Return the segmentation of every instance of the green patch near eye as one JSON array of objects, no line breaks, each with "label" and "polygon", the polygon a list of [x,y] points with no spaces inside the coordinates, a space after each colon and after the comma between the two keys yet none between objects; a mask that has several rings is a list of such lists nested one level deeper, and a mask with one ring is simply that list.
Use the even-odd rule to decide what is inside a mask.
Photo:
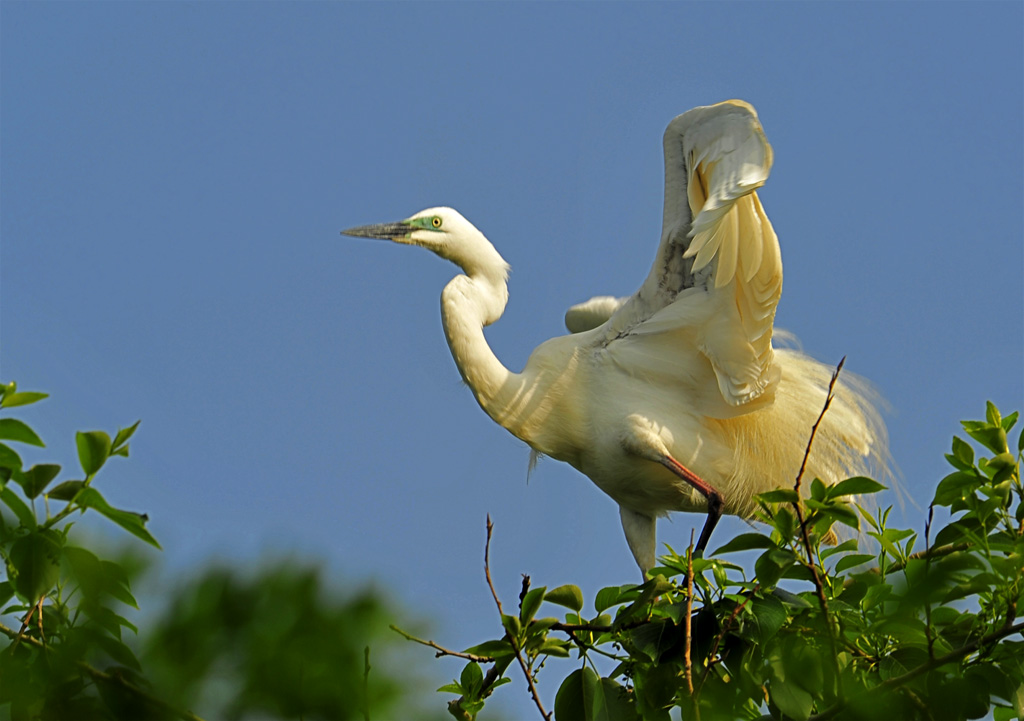
[{"label": "green patch near eye", "polygon": [[411,219],[405,222],[411,226],[427,230],[437,230],[441,229],[443,222],[441,216],[431,216],[425,217]]}]

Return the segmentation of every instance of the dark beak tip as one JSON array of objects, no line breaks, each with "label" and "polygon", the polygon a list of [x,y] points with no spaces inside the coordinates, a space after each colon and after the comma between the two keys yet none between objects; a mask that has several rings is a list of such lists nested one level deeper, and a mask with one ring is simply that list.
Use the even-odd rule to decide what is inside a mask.
[{"label": "dark beak tip", "polygon": [[411,230],[405,223],[402,222],[353,227],[342,231],[341,234],[353,237],[382,239],[383,240],[394,240],[406,237],[410,234]]}]

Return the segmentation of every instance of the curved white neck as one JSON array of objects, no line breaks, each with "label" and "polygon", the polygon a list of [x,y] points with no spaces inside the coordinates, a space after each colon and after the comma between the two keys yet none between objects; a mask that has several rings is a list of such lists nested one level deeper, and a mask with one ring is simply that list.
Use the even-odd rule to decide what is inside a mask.
[{"label": "curved white neck", "polygon": [[470,275],[457,275],[443,290],[441,298],[442,322],[451,352],[462,377],[473,392],[479,404],[491,418],[515,434],[517,429],[510,428],[505,410],[510,398],[514,397],[522,383],[521,375],[508,370],[493,353],[484,336],[483,327],[497,320],[503,313],[508,296],[504,264],[500,273],[477,270]]}]

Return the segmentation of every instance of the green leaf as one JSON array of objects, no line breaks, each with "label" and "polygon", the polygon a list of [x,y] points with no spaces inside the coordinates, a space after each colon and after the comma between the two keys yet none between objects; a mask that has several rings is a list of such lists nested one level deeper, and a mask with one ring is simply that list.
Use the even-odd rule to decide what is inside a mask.
[{"label": "green leaf", "polygon": [[562,683],[556,695],[554,713],[556,721],[631,721],[638,718],[636,709],[632,698],[621,685],[610,679],[599,677],[591,668],[587,667],[572,672]]},{"label": "green leaf", "polygon": [[[118,453],[119,449],[128,441],[135,432],[141,422],[141,419],[130,426],[126,428],[119,429],[112,444],[113,453]],[[125,447],[123,455],[127,455],[127,450]]]},{"label": "green leaf", "polygon": [[751,606],[753,612],[749,618],[755,629],[759,642],[763,645],[775,635],[785,622],[788,615],[781,600],[774,595],[756,596],[753,600]]},{"label": "green leaf", "polygon": [[874,554],[850,554],[842,558],[836,563],[835,572],[839,573],[847,569],[858,566],[875,558]]},{"label": "green leaf", "polygon": [[145,523],[148,519],[145,515],[113,508],[107,502],[95,488],[87,487],[81,491],[77,500],[78,504],[86,508],[92,508],[137,537],[159,549],[161,548],[158,542],[145,528]]},{"label": "green leaf", "polygon": [[479,691],[483,681],[483,673],[478,663],[474,662],[469,662],[463,669],[460,679],[460,683],[468,696],[475,697]]},{"label": "green leaf", "polygon": [[514,651],[510,643],[506,640],[491,640],[471,647],[464,650],[464,653],[480,656],[495,658],[514,655]]},{"label": "green leaf", "polygon": [[794,536],[796,521],[795,517],[791,510],[787,507],[783,506],[776,511],[774,519],[774,525],[783,541],[786,542]]},{"label": "green leaf", "polygon": [[776,588],[771,591],[771,595],[781,600],[784,604],[798,608],[809,608],[813,605],[799,595],[793,593],[780,588]]},{"label": "green leaf", "polygon": [[0,421],[0,440],[9,440],[37,446],[44,447],[45,445],[36,433],[26,424],[18,419],[10,418],[2,418]]},{"label": "green leaf", "polygon": [[859,518],[857,514],[848,504],[841,502],[831,502],[824,504],[808,499],[807,506],[822,515],[849,526],[859,531]]},{"label": "green leaf", "polygon": [[711,555],[715,556],[727,553],[756,549],[765,549],[778,547],[769,537],[759,533],[745,533],[735,537],[715,551]]},{"label": "green leaf", "polygon": [[8,581],[0,582],[0,609],[14,596],[14,589],[12,584]]},{"label": "green leaf", "polygon": [[682,629],[666,618],[659,618],[633,629],[630,633],[630,641],[637,651],[644,654],[655,663],[659,663],[663,655],[673,649],[682,639]]},{"label": "green leaf", "polygon": [[1017,411],[1015,411],[1002,419],[1001,427],[1007,432],[1009,432],[1015,424],[1019,415]]},{"label": "green leaf", "polygon": [[106,589],[109,594],[123,603],[136,609],[140,608],[131,592],[128,574],[118,563],[101,559],[100,563],[106,583]]},{"label": "green leaf", "polygon": [[47,499],[64,501],[68,501],[72,500],[79,490],[84,487],[84,482],[80,480],[69,480],[59,484],[46,494]]},{"label": "green leaf", "polygon": [[843,553],[857,550],[859,546],[858,540],[854,538],[855,539],[850,539],[836,546],[830,548],[822,549],[820,553],[821,558],[825,559],[837,553]]},{"label": "green leaf", "polygon": [[94,638],[97,643],[113,660],[122,665],[137,671],[141,671],[141,666],[131,649],[122,642],[117,639],[107,635],[98,635]]},{"label": "green leaf", "polygon": [[596,612],[600,613],[613,606],[618,604],[621,593],[619,586],[611,586],[600,589],[595,597],[594,605]]},{"label": "green leaf", "polygon": [[997,407],[990,401],[986,401],[986,418],[989,424],[996,426],[1001,426],[1002,422],[1002,417]]},{"label": "green leaf", "polygon": [[962,463],[969,467],[973,466],[974,460],[974,450],[967,442],[954,435],[952,442],[952,454]]},{"label": "green leaf", "polygon": [[5,444],[0,443],[0,468],[8,469],[13,471],[21,469],[22,465],[21,459],[15,451]]},{"label": "green leaf", "polygon": [[[589,721],[584,700],[584,679],[589,676],[596,677],[596,673],[587,667],[573,671],[565,678],[560,686],[555,698],[554,711],[556,721]],[[590,680],[591,685],[595,682]]]},{"label": "green leaf", "polygon": [[639,719],[632,694],[627,693],[624,687],[610,678],[600,678],[599,683],[591,694],[592,703],[590,716],[597,721],[633,721]]},{"label": "green leaf", "polygon": [[962,421],[961,424],[969,435],[974,439],[990,450],[997,454],[1007,451],[1008,448],[1005,430],[1000,426],[995,426],[980,422],[974,421]]},{"label": "green leaf", "polygon": [[521,601],[520,616],[520,620],[524,625],[529,623],[534,617],[543,602],[546,587],[540,587],[528,591]]},{"label": "green leaf", "polygon": [[50,530],[34,531],[20,538],[12,544],[9,554],[8,571],[16,592],[20,598],[30,604],[35,603],[53,588],[59,577],[62,543],[62,536]]},{"label": "green leaf", "polygon": [[813,696],[794,682],[772,679],[770,686],[771,698],[785,716],[800,721],[804,721],[809,718],[813,705]]},{"label": "green leaf", "polygon": [[54,464],[38,464],[33,466],[22,474],[19,481],[26,495],[29,499],[35,499],[45,488],[60,472],[61,466]]},{"label": "green leaf", "polygon": [[449,683],[442,686],[437,689],[437,692],[447,693],[451,693],[459,695],[463,695],[463,689],[460,684],[454,683]]},{"label": "green leaf", "polygon": [[49,394],[38,392],[17,392],[13,393],[4,393],[0,406],[6,408],[31,404],[47,398]]},{"label": "green leaf", "polygon": [[570,646],[568,641],[556,639],[548,639],[538,648],[538,653],[545,654],[556,657],[567,658],[570,656]]},{"label": "green leaf", "polygon": [[120,615],[115,613],[111,613],[112,618],[121,626],[130,630],[137,635],[138,633],[138,629],[136,625],[131,622],[127,619]]},{"label": "green leaf", "polygon": [[758,497],[763,501],[770,503],[797,503],[800,499],[799,495],[795,490],[782,488],[758,494]]},{"label": "green leaf", "polygon": [[[138,609],[137,603],[131,592],[127,573],[117,564],[111,561],[101,560],[89,550],[73,546],[65,546],[64,553],[71,576],[77,583],[80,591],[85,598],[96,599],[106,596],[114,598],[129,606]],[[116,614],[111,614],[111,620],[117,624],[124,625]]]},{"label": "green leaf", "polygon": [[885,486],[870,478],[862,476],[857,476],[846,479],[837,483],[829,488],[827,494],[827,498],[836,498],[849,495],[856,495],[871,494],[886,490]]},{"label": "green leaf", "polygon": [[572,609],[578,613],[582,610],[584,603],[582,592],[577,586],[569,584],[558,587],[547,593],[544,598],[546,601]]},{"label": "green leaf", "polygon": [[764,588],[771,588],[776,584],[786,570],[796,562],[796,557],[790,550],[777,548],[765,551],[755,562],[755,572],[758,580]]},{"label": "green leaf", "polygon": [[827,490],[825,485],[820,478],[815,477],[812,481],[811,486],[811,498],[821,501],[821,500],[825,500]]},{"label": "green leaf", "polygon": [[559,619],[552,617],[545,617],[538,619],[534,619],[529,626],[529,632],[533,633],[537,632],[546,631],[559,622]]},{"label": "green leaf", "polygon": [[933,505],[947,506],[962,499],[972,487],[979,486],[983,480],[974,473],[958,471],[948,475],[939,482],[934,495]]},{"label": "green leaf", "polygon": [[1010,707],[998,706],[993,709],[993,717],[994,721],[1018,721],[1020,718],[1015,709]]},{"label": "green leaf", "polygon": [[501,615],[502,625],[511,637],[518,638],[522,631],[522,625],[517,616],[503,614]]},{"label": "green leaf", "polygon": [[34,512],[9,488],[4,488],[0,490],[0,501],[3,501],[16,515],[22,526],[33,529],[37,526]]},{"label": "green leaf", "polygon": [[110,455],[111,442],[108,434],[102,431],[91,431],[87,432],[77,432],[76,437],[78,456],[83,470],[87,476],[91,476],[99,470]]}]

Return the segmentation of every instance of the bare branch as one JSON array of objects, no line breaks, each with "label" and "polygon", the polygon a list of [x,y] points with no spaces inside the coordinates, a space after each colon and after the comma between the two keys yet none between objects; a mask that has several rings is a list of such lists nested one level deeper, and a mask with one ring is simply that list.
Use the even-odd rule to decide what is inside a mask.
[{"label": "bare branch", "polygon": [[684,664],[685,678],[690,699],[693,716],[696,721],[700,721],[699,706],[695,695],[692,674],[691,642],[693,595],[693,565],[692,560],[694,531],[692,529],[689,547],[687,551],[687,569],[686,580],[687,598],[684,625]]},{"label": "bare branch", "polygon": [[494,657],[483,656],[462,652],[454,651],[441,646],[430,640],[426,640],[418,638],[399,628],[395,624],[390,624],[389,628],[401,635],[408,640],[433,648],[437,651],[434,657],[452,656],[461,658],[479,663],[491,663],[495,661]]},{"label": "bare branch", "polygon": [[817,419],[812,428],[801,465],[797,475],[794,488],[799,493],[802,478],[805,471],[812,444],[818,428],[834,397],[834,387],[840,372],[845,362],[845,355],[838,364],[831,378],[828,388],[824,405]]},{"label": "bare branch", "polygon": [[817,596],[824,616],[833,661],[839,699],[844,697],[841,671],[839,666],[837,645],[827,600],[812,549],[807,526],[807,519],[804,515],[799,498],[801,482],[817,430],[834,397],[834,388],[845,361],[845,355],[838,364],[831,378],[822,410],[812,428],[801,465],[795,481],[794,488],[798,497],[792,504],[798,520],[803,544],[807,557],[805,565],[810,571]]},{"label": "bare branch", "polygon": [[[531,673],[523,657],[517,641],[512,635],[506,631],[506,636],[509,640],[519,664],[526,678],[533,700],[545,721],[551,721],[551,713],[545,710],[536,687]],[[489,566],[489,550],[493,528],[493,524],[488,513],[486,521],[486,529],[487,533],[485,547],[485,574],[487,582],[499,612],[499,616],[504,616],[502,605],[494,587]]]}]

